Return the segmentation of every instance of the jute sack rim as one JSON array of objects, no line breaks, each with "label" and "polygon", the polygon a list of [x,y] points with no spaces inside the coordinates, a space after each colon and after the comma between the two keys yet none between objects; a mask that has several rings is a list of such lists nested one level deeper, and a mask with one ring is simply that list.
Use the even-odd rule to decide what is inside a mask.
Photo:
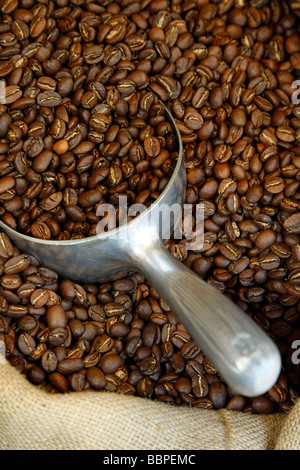
[{"label": "jute sack rim", "polygon": [[51,394],[33,385],[13,367],[7,363],[0,366],[0,450],[117,450],[300,450],[300,400],[298,400],[289,414],[279,413],[268,415],[259,415],[232,411],[224,409],[218,410],[207,410],[176,406],[138,397],[128,396],[112,392],[72,392],[65,394]]}]

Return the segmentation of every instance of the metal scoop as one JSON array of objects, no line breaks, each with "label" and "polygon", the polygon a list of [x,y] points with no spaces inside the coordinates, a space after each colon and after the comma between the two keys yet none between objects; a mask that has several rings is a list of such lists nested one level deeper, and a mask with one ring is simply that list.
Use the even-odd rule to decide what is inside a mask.
[{"label": "metal scoop", "polygon": [[163,223],[160,208],[163,204],[169,207],[176,203],[183,205],[185,198],[186,175],[181,136],[172,116],[166,107],[166,114],[173,126],[178,143],[179,154],[175,168],[169,183],[156,201],[146,210],[127,224],[99,235],[81,239],[65,241],[50,241],[32,238],[17,232],[0,221],[0,227],[21,250],[36,257],[42,265],[53,269],[66,279],[88,283],[108,281],[120,279],[136,271],[142,272],[171,308],[195,341],[234,392],[246,396],[257,396],[267,392],[275,383],[281,370],[281,358],[278,350],[274,343],[253,320],[217,289],[205,282],[196,274],[173,257],[165,247],[162,237]]}]

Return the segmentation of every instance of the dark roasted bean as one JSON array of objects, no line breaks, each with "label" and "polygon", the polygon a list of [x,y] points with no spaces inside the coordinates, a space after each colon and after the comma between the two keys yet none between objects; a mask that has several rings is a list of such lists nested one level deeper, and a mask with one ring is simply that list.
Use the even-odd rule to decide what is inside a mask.
[{"label": "dark roasted bean", "polygon": [[80,371],[84,366],[83,360],[80,358],[67,358],[57,363],[57,371],[60,373],[64,375],[74,374],[76,372]]},{"label": "dark roasted bean", "polygon": [[67,322],[67,317],[65,311],[61,306],[57,305],[53,305],[47,309],[47,314],[46,314],[48,326],[52,329],[59,328],[63,328],[66,326]]},{"label": "dark roasted bean", "polygon": [[105,374],[112,374],[116,372],[122,364],[122,359],[119,355],[112,353],[107,353],[107,354],[103,356],[100,360],[99,366],[104,373]]},{"label": "dark roasted bean", "polygon": [[107,384],[107,381],[103,372],[97,367],[89,367],[91,368],[87,369],[86,375],[86,379],[92,388],[97,389],[95,390],[100,390],[105,388]]},{"label": "dark roasted bean", "polygon": [[63,375],[57,372],[53,372],[49,375],[48,380],[49,378],[49,383],[56,389],[61,392],[67,392],[69,387],[68,384],[68,379]]},{"label": "dark roasted bean", "polygon": [[273,405],[272,401],[267,398],[263,397],[254,397],[252,401],[254,411],[260,414],[267,414],[271,413],[273,409]]},{"label": "dark roasted bean", "polygon": [[209,389],[208,398],[212,401],[214,408],[218,409],[224,407],[226,403],[227,393],[226,388],[224,384],[218,381],[211,383]]},{"label": "dark roasted bean", "polygon": [[58,362],[57,357],[54,351],[48,350],[46,351],[45,351],[41,359],[41,364],[45,372],[49,372],[47,373],[53,372],[56,370],[57,364]]},{"label": "dark roasted bean", "polygon": [[18,339],[18,346],[21,352],[25,355],[30,355],[33,351],[35,347],[35,341],[33,337],[30,334],[26,333],[21,333]]}]

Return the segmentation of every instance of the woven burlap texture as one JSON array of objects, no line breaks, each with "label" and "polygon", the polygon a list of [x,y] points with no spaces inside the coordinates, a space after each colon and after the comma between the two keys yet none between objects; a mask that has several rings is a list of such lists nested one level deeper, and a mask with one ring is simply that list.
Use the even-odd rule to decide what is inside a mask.
[{"label": "woven burlap texture", "polygon": [[26,378],[7,363],[0,366],[0,450],[166,450],[300,450],[300,402],[295,405],[290,414],[257,415],[226,410],[208,410],[179,407],[146,399],[109,392],[71,392],[67,394],[50,394],[29,383]]}]

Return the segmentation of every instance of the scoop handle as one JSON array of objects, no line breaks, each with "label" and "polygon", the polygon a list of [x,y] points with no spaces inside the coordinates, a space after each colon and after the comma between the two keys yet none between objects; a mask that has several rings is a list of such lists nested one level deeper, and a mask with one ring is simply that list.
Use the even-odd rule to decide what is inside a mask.
[{"label": "scoop handle", "polygon": [[214,287],[205,282],[196,274],[173,257],[164,246],[162,240],[157,240],[135,250],[135,264],[164,299],[198,345],[204,354],[211,362],[224,380],[235,393],[250,397],[264,394],[275,384],[281,370],[281,357],[275,344],[259,326],[245,313],[223,294]]}]

